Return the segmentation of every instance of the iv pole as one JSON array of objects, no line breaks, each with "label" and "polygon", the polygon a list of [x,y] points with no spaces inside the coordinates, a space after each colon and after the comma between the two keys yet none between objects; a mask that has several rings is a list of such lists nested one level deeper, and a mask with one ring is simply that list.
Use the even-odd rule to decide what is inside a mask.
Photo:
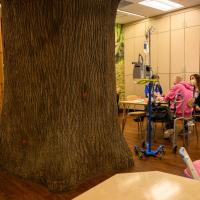
[{"label": "iv pole", "polygon": [[[160,145],[156,150],[152,150],[152,130],[153,132],[152,125],[152,90],[154,83],[158,80],[154,80],[150,78],[148,79],[142,80],[137,83],[149,83],[149,88],[148,105],[148,122],[146,144],[146,149],[141,149],[141,148],[137,146],[133,147],[135,148],[135,151],[138,155],[140,159],[144,156],[142,155],[149,156],[155,156],[160,153],[161,157],[164,153],[164,145]],[[153,29],[153,27],[150,27],[147,31],[145,35],[146,36],[146,40],[148,40],[149,48],[149,65],[151,69],[151,36]]]}]

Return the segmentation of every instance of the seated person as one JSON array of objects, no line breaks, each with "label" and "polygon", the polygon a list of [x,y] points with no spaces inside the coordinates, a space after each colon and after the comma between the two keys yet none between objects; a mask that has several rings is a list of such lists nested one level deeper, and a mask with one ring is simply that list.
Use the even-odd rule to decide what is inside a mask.
[{"label": "seated person", "polygon": [[[175,85],[183,81],[183,78],[180,76],[176,76],[174,81],[174,85]],[[164,94],[163,96],[157,97],[157,100],[162,101],[164,101]]]},{"label": "seated person", "polygon": [[[189,101],[193,98],[193,86],[190,84],[184,81],[182,81],[180,82],[175,84],[168,92],[164,98],[165,101],[169,101],[171,104],[172,113],[174,109],[176,110],[176,117],[180,117],[184,115],[185,118],[190,118],[192,114],[193,107],[189,105]],[[177,102],[176,107],[176,108],[175,109],[173,104],[173,103],[177,94],[182,94],[184,98],[184,113],[182,113],[182,102]],[[167,131],[165,131],[165,135],[166,137],[173,133],[173,119],[166,124]],[[189,128],[185,127],[187,132],[188,129]]]},{"label": "seated person", "polygon": [[200,76],[199,74],[192,74],[190,77],[190,81],[191,83],[194,87],[193,93],[194,101],[194,110],[195,114],[199,115],[199,117],[196,117],[197,120],[200,121]]},{"label": "seated person", "polygon": [[[161,86],[159,82],[156,83],[155,83],[152,89],[152,96],[154,97],[161,96],[163,95],[163,91]],[[147,97],[149,96],[149,83],[145,85],[145,91],[144,89],[145,97]],[[157,75],[152,75],[151,79],[157,79],[159,81],[159,76]]]}]

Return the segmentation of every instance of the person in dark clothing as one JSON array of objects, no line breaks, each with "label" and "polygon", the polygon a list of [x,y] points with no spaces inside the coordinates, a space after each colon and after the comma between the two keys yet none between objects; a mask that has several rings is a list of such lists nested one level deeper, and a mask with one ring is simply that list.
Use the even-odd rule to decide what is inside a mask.
[{"label": "person in dark clothing", "polygon": [[200,75],[198,74],[192,74],[190,77],[190,81],[191,83],[194,87],[193,95],[194,101],[194,113],[195,115],[199,115],[199,116],[196,117],[196,120],[199,121],[200,121],[200,79]]},{"label": "person in dark clothing", "polygon": [[[159,96],[162,96],[163,94],[163,90],[159,82],[157,83],[155,83],[152,89],[152,96],[157,96],[155,97]],[[149,93],[149,84],[146,84],[145,87],[144,94],[145,92],[145,97],[148,97]],[[151,79],[155,79],[159,80],[159,76],[157,75],[152,75]]]}]

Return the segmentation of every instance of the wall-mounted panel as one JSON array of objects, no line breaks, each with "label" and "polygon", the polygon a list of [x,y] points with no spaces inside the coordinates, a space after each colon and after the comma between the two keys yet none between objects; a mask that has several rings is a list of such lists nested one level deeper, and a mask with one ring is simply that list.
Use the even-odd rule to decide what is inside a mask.
[{"label": "wall-mounted panel", "polygon": [[159,19],[158,20],[156,29],[158,29],[155,31],[161,32],[165,32],[170,30],[170,18],[168,15],[167,17],[163,17]]},{"label": "wall-mounted panel", "polygon": [[180,29],[171,32],[171,69],[171,73],[184,73],[184,29]]},{"label": "wall-mounted panel", "polygon": [[198,27],[194,27],[186,28],[185,31],[185,67],[186,65],[185,70],[186,73],[191,72],[199,72],[200,52],[200,26],[196,26]]},{"label": "wall-mounted panel", "polygon": [[138,55],[140,54],[144,57],[145,57],[144,54],[144,50],[143,46],[144,48],[144,43],[145,39],[143,35],[142,37],[140,37],[134,38],[134,62],[137,62],[138,60]]},{"label": "wall-mounted panel", "polygon": [[170,57],[170,34],[169,32],[165,32],[163,33],[159,33],[158,36],[158,73],[169,73],[170,59],[169,61]]},{"label": "wall-mounted panel", "polygon": [[133,94],[134,88],[133,76],[129,75],[125,75],[125,97],[129,95]]},{"label": "wall-mounted panel", "polygon": [[174,30],[184,28],[185,24],[184,25],[185,22],[184,17],[184,13],[179,13],[181,14],[172,15],[171,18],[171,30]]},{"label": "wall-mounted panel", "polygon": [[148,23],[150,28],[150,26],[153,26],[154,28],[154,33],[165,32],[170,30],[170,17],[168,16],[166,17],[165,15],[165,17],[150,19]]},{"label": "wall-mounted panel", "polygon": [[157,33],[158,31],[158,20],[157,20],[153,18],[151,20],[150,18],[148,22],[146,22],[146,29],[147,29],[152,26],[153,28],[154,26],[154,30],[156,31],[153,31]]},{"label": "wall-mounted panel", "polygon": [[160,83],[162,87],[163,91],[163,94],[167,94],[166,93],[169,89],[169,74],[159,74],[160,79]]},{"label": "wall-mounted panel", "polygon": [[124,42],[124,63],[125,71],[125,75],[132,74],[132,63],[134,59],[134,38],[130,38],[132,39],[126,39]]},{"label": "wall-mounted panel", "polygon": [[196,10],[193,10],[189,12],[186,12],[185,15],[185,19],[186,27],[188,27],[200,25],[200,9]]},{"label": "wall-mounted panel", "polygon": [[135,24],[134,27],[133,37],[138,37],[143,36],[144,38],[145,34],[145,22],[140,22],[142,23]]},{"label": "wall-mounted panel", "polygon": [[124,39],[128,39],[133,38],[134,31],[135,29],[134,30],[134,25],[130,26],[132,25],[127,25],[125,26],[124,27]]},{"label": "wall-mounted panel", "polygon": [[144,85],[136,84],[136,80],[135,78],[134,80],[132,75],[126,75],[125,78],[125,96],[132,95],[134,94],[139,96],[144,97]]},{"label": "wall-mounted panel", "polygon": [[151,37],[151,65],[155,74],[156,73],[158,72],[158,34],[153,34]]}]

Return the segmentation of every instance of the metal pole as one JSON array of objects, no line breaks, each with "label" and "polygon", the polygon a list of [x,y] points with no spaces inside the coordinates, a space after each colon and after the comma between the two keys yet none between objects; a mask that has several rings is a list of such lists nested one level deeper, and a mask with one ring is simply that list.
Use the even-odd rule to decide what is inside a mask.
[{"label": "metal pole", "polygon": [[151,150],[151,141],[152,125],[152,104],[151,100],[152,92],[151,94],[152,90],[153,84],[152,82],[149,82],[149,91],[148,106],[148,138],[147,136],[148,140],[148,152],[152,151]]},{"label": "metal pole", "polygon": [[149,66],[151,66],[151,27],[148,32],[150,33],[148,33],[149,35]]}]

